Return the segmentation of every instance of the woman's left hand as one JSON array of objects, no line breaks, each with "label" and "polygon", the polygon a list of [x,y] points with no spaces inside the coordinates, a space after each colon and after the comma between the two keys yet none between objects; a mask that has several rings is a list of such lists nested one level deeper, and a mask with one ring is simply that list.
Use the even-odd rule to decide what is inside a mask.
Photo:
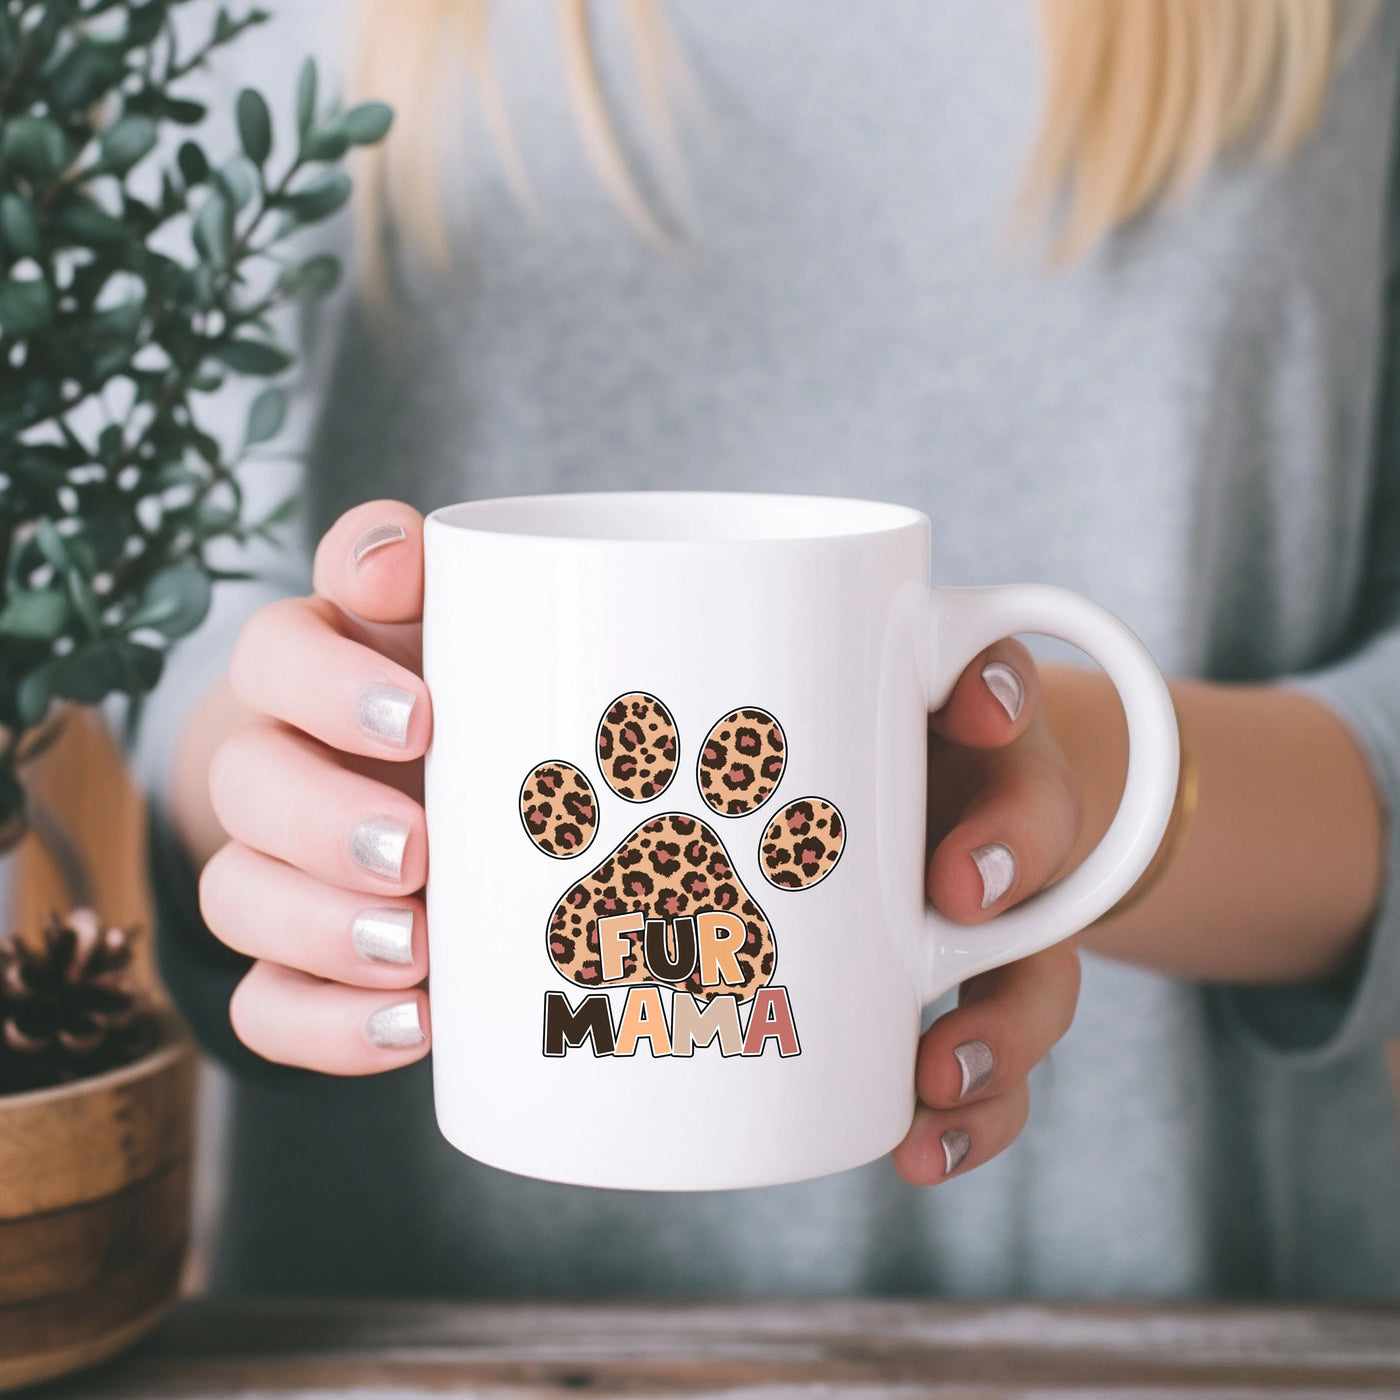
[{"label": "woman's left hand", "polygon": [[[947,917],[968,925],[985,922],[1030,896],[1059,876],[1075,847],[1083,823],[1080,784],[1045,723],[1038,672],[1026,647],[1008,639],[984,651],[963,673],[946,704],[930,719],[929,828],[935,841],[927,872],[927,891],[935,907]],[[1025,1125],[1029,1108],[1028,1075],[1065,1033],[1073,1020],[1080,984],[1079,960],[1073,939],[978,976],[961,985],[958,1007],[939,1018],[921,1038],[916,1068],[917,1108],[909,1133],[892,1155],[898,1171],[912,1184],[930,1185],[983,1164],[1011,1144]]]}]

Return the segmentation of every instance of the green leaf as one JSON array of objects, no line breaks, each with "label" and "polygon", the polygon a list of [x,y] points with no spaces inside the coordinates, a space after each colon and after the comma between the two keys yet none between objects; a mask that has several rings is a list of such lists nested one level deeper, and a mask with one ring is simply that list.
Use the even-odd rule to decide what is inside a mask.
[{"label": "green leaf", "polygon": [[151,118],[143,116],[125,116],[101,135],[99,143],[102,169],[123,173],[132,168],[155,147],[158,137],[156,124]]},{"label": "green leaf", "polygon": [[383,139],[392,125],[394,111],[387,104],[372,101],[359,104],[353,107],[339,119],[338,125],[352,144],[358,146],[374,144]]},{"label": "green leaf", "polygon": [[227,265],[233,237],[233,211],[227,199],[218,190],[211,190],[195,217],[193,228],[193,237],[196,249],[204,259],[216,268],[221,269]]},{"label": "green leaf", "polygon": [[297,122],[299,138],[304,142],[314,123],[318,82],[316,65],[313,58],[307,57],[302,64],[297,78],[296,97]]},{"label": "green leaf", "polygon": [[86,196],[74,194],[64,199],[50,215],[52,226],[67,236],[69,241],[79,246],[99,248],[135,240],[132,231],[120,220],[109,214]]},{"label": "green leaf", "polygon": [[180,146],[177,156],[177,162],[182,176],[187,186],[193,187],[205,181],[210,174],[210,165],[202,147],[194,141],[186,141]]},{"label": "green leaf", "polygon": [[124,432],[121,424],[111,424],[102,429],[98,437],[98,455],[101,461],[110,467],[115,467],[125,451]]},{"label": "green leaf", "polygon": [[70,615],[68,598],[64,593],[52,588],[18,593],[11,597],[0,615],[0,635],[33,640],[51,641],[62,633]]},{"label": "green leaf", "polygon": [[214,270],[209,264],[201,263],[191,271],[191,280],[194,299],[198,305],[206,306],[213,302],[215,274]]},{"label": "green leaf", "polygon": [[149,45],[158,35],[165,20],[167,7],[163,0],[151,0],[145,5],[131,5],[127,18],[126,42],[130,47]]},{"label": "green leaf", "polygon": [[119,643],[121,653],[134,683],[132,689],[138,693],[151,691],[160,679],[165,663],[164,654],[149,647],[136,643]]},{"label": "green leaf", "polygon": [[137,695],[150,689],[159,677],[162,661],[160,653],[124,640],[106,639],[91,643],[48,665],[45,676],[47,691],[86,704],[96,704],[115,690]]},{"label": "green leaf", "polygon": [[211,596],[210,580],[202,567],[191,562],[164,569],[154,575],[147,584],[137,607],[125,620],[124,627],[128,632],[140,628],[154,628],[173,639],[194,630],[207,614]]},{"label": "green leaf", "polygon": [[28,727],[38,724],[46,715],[51,698],[50,674],[54,667],[51,662],[23,677],[16,689],[16,704],[21,722]]},{"label": "green leaf", "polygon": [[252,527],[252,532],[267,538],[272,538],[276,531],[294,519],[300,507],[300,498],[295,492],[286,496],[265,516]]},{"label": "green leaf", "polygon": [[245,88],[238,94],[236,106],[237,125],[241,142],[245,153],[260,169],[270,155],[272,144],[272,128],[270,112],[263,96],[252,88]]},{"label": "green leaf", "polygon": [[56,570],[65,573],[70,566],[69,552],[62,538],[49,518],[41,518],[35,522],[34,541],[45,561]]},{"label": "green leaf", "polygon": [[36,179],[48,181],[61,172],[67,162],[67,144],[59,124],[44,116],[25,114],[5,121],[0,146],[0,156],[24,173]]},{"label": "green leaf", "polygon": [[269,386],[260,392],[253,401],[249,410],[245,435],[245,445],[250,446],[273,439],[284,425],[287,409],[287,395],[281,387]]},{"label": "green leaf", "polygon": [[52,301],[48,287],[42,280],[22,281],[7,279],[0,282],[0,331],[15,338],[25,337],[47,325],[52,317]]},{"label": "green leaf", "polygon": [[39,232],[32,206],[22,195],[11,191],[0,197],[0,230],[9,251],[16,256],[34,256],[39,250]]},{"label": "green leaf", "polygon": [[62,107],[71,110],[90,106],[111,89],[119,85],[126,72],[124,56],[116,46],[99,42],[80,40],[65,52],[45,73],[53,96]]},{"label": "green leaf", "polygon": [[165,169],[161,175],[161,189],[160,212],[162,220],[167,219],[184,210],[186,205],[183,187],[169,171]]},{"label": "green leaf", "polygon": [[145,314],[146,304],[144,297],[138,296],[108,308],[92,317],[88,325],[89,333],[99,341],[129,342],[133,339],[140,327]]},{"label": "green leaf", "polygon": [[221,459],[221,448],[218,440],[211,435],[196,428],[189,429],[190,441],[201,458],[211,466],[217,467]]},{"label": "green leaf", "polygon": [[341,169],[326,169],[315,176],[296,192],[284,197],[283,203],[288,212],[300,223],[314,223],[326,218],[343,207],[350,197],[352,186],[348,175]]},{"label": "green leaf", "polygon": [[70,599],[88,632],[93,637],[99,636],[102,629],[99,606],[88,579],[76,568],[70,568],[66,575],[66,582]]},{"label": "green leaf", "polygon": [[161,112],[171,120],[181,125],[195,125],[203,121],[207,114],[207,108],[200,102],[167,96],[161,98],[159,104]]},{"label": "green leaf", "polygon": [[350,144],[347,134],[335,123],[317,125],[305,136],[301,150],[302,159],[309,161],[329,162],[338,160],[344,156]]},{"label": "green leaf", "polygon": [[324,296],[333,290],[339,283],[342,273],[342,267],[339,258],[330,254],[319,254],[299,263],[292,263],[285,266],[279,276],[277,285],[280,290],[290,295]]},{"label": "green leaf", "polygon": [[225,194],[236,211],[244,209],[255,193],[256,181],[246,160],[242,157],[234,157],[222,165],[217,172],[216,178]]},{"label": "green leaf", "polygon": [[264,342],[249,340],[231,340],[210,348],[209,354],[237,372],[258,375],[268,375],[277,373],[286,368],[292,363],[292,356],[280,347]]}]

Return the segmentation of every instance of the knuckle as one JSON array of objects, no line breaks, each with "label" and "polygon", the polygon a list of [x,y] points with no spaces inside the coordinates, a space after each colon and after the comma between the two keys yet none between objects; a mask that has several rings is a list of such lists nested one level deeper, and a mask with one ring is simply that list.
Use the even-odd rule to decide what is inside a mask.
[{"label": "knuckle", "polygon": [[1082,978],[1082,966],[1079,952],[1071,940],[1053,946],[1054,964],[1063,981],[1072,1008],[1078,996]]},{"label": "knuckle", "polygon": [[980,1149],[975,1135],[974,1142],[975,1165],[982,1165],[1001,1154],[1014,1144],[1024,1130],[1029,1120],[1030,1106],[1030,1092],[1027,1083],[1023,1080],[985,1106],[996,1111],[981,1135],[984,1144]]},{"label": "knuckle", "polygon": [[220,820],[225,822],[233,795],[263,770],[261,762],[268,732],[264,727],[255,725],[233,732],[221,742],[210,760],[208,779],[211,801]]},{"label": "knuckle", "polygon": [[1005,1145],[1008,1146],[1019,1137],[1029,1120],[1030,1106],[1030,1093],[1028,1084],[1024,1080],[1009,1096],[1011,1100],[1011,1109],[1009,1121],[1009,1135]]},{"label": "knuckle", "polygon": [[1028,681],[1038,676],[1038,668],[1033,656],[1025,644],[1014,638],[1008,638],[998,644],[1003,656],[1021,672],[1023,680]]},{"label": "knuckle", "polygon": [[256,708],[254,677],[257,659],[267,648],[275,635],[283,599],[258,609],[249,616],[240,629],[230,658],[229,679],[236,697],[244,704]]},{"label": "knuckle", "polygon": [[256,1018],[253,1008],[260,995],[260,985],[263,979],[260,974],[261,964],[255,964],[234,988],[229,1005],[229,1019],[235,1034],[241,1043],[256,1053],[261,1053],[256,1037]]},{"label": "knuckle", "polygon": [[329,620],[313,599],[298,596],[278,599],[256,610],[241,626],[230,658],[229,681],[236,698],[247,707],[266,713],[266,677],[269,673],[268,661],[276,659],[275,673],[283,677],[296,671],[305,650],[296,643],[299,636],[305,636],[308,622]]},{"label": "knuckle", "polygon": [[1054,1010],[1051,1025],[1054,1042],[1058,1042],[1070,1028],[1076,1013],[1082,974],[1079,954],[1071,941],[1065,941],[1044,951],[1040,982],[1046,989],[1048,1007]]},{"label": "knuckle", "polygon": [[198,884],[198,900],[201,915],[206,925],[218,936],[220,926],[224,923],[225,901],[228,884],[225,874],[228,862],[227,852],[233,843],[229,843],[213,855],[201,871]]},{"label": "knuckle", "polygon": [[230,736],[221,743],[211,757],[208,773],[208,787],[210,799],[216,815],[227,829],[229,805],[233,781],[238,771],[238,759],[233,747],[233,740],[238,736]]}]

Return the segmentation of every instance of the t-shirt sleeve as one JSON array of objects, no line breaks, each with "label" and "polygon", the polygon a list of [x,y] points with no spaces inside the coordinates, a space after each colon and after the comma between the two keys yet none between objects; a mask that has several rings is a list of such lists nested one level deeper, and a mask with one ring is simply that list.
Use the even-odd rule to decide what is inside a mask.
[{"label": "t-shirt sleeve", "polygon": [[1337,714],[1356,738],[1369,764],[1385,816],[1385,873],[1380,901],[1357,958],[1348,972],[1327,983],[1293,986],[1235,987],[1216,990],[1226,1019],[1261,1051],[1288,1056],[1299,1068],[1320,1066],[1375,1047],[1387,1037],[1400,1035],[1400,826],[1394,816],[1400,809],[1400,627],[1383,632],[1336,665],[1285,682],[1288,688],[1311,696]]},{"label": "t-shirt sleeve", "polygon": [[1383,808],[1385,877],[1377,911],[1352,968],[1329,984],[1291,987],[1236,987],[1217,991],[1224,1014],[1259,1050],[1283,1054],[1300,1067],[1331,1063],[1400,1034],[1400,145],[1392,154],[1382,328],[1376,401],[1376,428],[1367,553],[1346,642],[1324,666],[1280,682],[1328,706],[1348,726],[1367,760]]}]

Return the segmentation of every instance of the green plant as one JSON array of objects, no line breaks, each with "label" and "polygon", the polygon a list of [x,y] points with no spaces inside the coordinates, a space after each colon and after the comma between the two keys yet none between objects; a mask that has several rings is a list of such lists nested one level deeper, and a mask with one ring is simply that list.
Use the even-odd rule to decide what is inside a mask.
[{"label": "green plant", "polygon": [[201,623],[220,572],[208,559],[215,542],[267,536],[290,514],[290,502],[260,520],[248,518],[238,480],[244,457],[278,435],[287,409],[284,388],[272,383],[252,398],[242,445],[229,451],[206,430],[208,398],[232,376],[277,377],[294,362],[267,319],[284,302],[327,294],[341,277],[339,262],[326,252],[306,256],[294,234],[335,214],[348,201],[352,183],[338,164],[350,147],[380,141],[392,120],[388,107],[373,102],[345,109],[318,101],[316,67],[306,61],[295,92],[296,129],[279,148],[266,99],[252,88],[238,94],[235,114],[241,149],[217,162],[198,139],[206,108],[186,91],[188,77],[249,28],[270,18],[264,10],[217,11],[202,40],[183,51],[174,14],[191,0],[0,0],[0,830],[12,839],[22,827],[24,799],[18,769],[57,700],[94,704],[115,691],[138,700],[157,683],[169,644]]}]

